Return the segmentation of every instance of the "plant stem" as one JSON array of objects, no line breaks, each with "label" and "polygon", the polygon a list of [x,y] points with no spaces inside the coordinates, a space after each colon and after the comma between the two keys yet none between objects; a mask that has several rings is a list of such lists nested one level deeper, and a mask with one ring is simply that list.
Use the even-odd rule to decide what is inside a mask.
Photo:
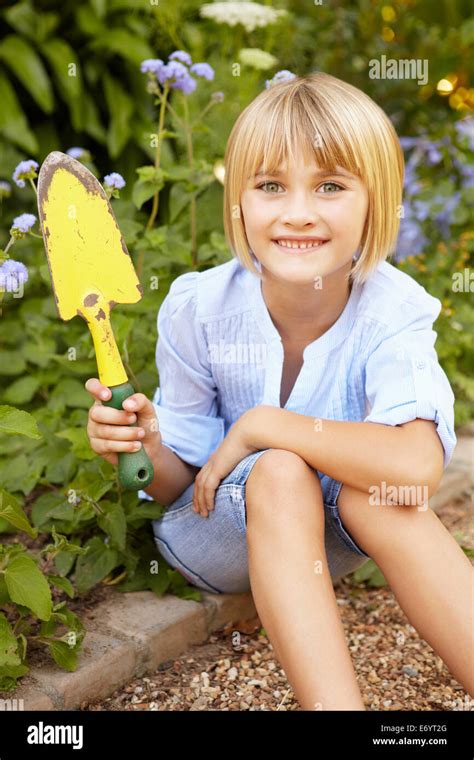
[{"label": "plant stem", "polygon": [[12,235],[6,247],[3,252],[5,254],[7,253],[9,249],[13,244],[15,241],[15,239]]},{"label": "plant stem", "polygon": [[[191,248],[192,268],[197,269],[197,246],[196,223],[196,199],[194,191],[193,191],[190,204],[190,222]],[[183,93],[185,121],[185,129],[188,153],[188,159],[191,170],[194,168],[193,145],[192,140],[192,127],[189,121],[189,112],[187,98]]]},{"label": "plant stem", "polygon": [[[160,164],[162,135],[166,109],[166,102],[169,91],[169,87],[165,84],[163,94],[159,95],[160,101],[160,109],[158,129],[158,135],[155,158],[155,168],[159,170]],[[152,210],[146,226],[146,231],[152,228],[158,212],[159,202],[159,190],[157,190],[153,197]],[[141,249],[139,255],[137,266],[137,275],[140,280],[141,277],[144,260],[145,249]]]},{"label": "plant stem", "polygon": [[37,190],[36,186],[34,182],[30,177],[29,180],[29,181],[31,185],[32,186],[36,196],[37,196]]},{"label": "plant stem", "polygon": [[[166,102],[169,89],[166,85],[161,98],[159,121],[158,128],[158,137],[155,158],[155,168],[158,169],[160,165],[162,135],[166,109]],[[147,230],[153,226],[158,210],[158,203],[159,191],[156,191],[153,197],[153,202],[152,211],[146,227]]]}]

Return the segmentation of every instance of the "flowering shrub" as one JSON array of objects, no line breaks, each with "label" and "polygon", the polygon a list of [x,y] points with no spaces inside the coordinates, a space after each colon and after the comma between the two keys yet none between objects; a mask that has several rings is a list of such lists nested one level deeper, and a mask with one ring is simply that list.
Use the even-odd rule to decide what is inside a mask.
[{"label": "flowering shrub", "polygon": [[[189,586],[183,576],[170,568],[162,557],[158,563],[156,548],[149,532],[149,520],[162,515],[162,507],[156,503],[139,505],[136,492],[121,493],[115,469],[92,453],[86,437],[86,410],[90,404],[82,384],[71,375],[95,375],[95,362],[82,324],[60,332],[67,344],[82,355],[82,361],[68,361],[56,346],[54,316],[50,309],[50,286],[42,301],[47,307],[48,318],[40,319],[36,353],[31,351],[31,343],[0,352],[1,372],[18,378],[6,390],[5,399],[11,403],[28,403],[38,394],[45,393],[48,405],[33,405],[31,415],[10,405],[0,407],[0,430],[11,435],[14,444],[0,446],[0,532],[14,536],[21,531],[40,544],[33,555],[23,542],[5,539],[0,549],[0,602],[6,613],[0,613],[0,649],[8,654],[0,656],[0,691],[11,690],[28,669],[26,662],[28,640],[46,646],[59,667],[75,669],[84,634],[82,622],[57,595],[62,593],[72,598],[77,590],[82,594],[99,582],[117,585],[121,591],[148,588],[160,595],[167,589],[184,598],[201,599],[199,590]],[[147,244],[157,247],[166,240],[166,230],[152,227],[157,214],[159,194],[166,182],[186,183],[186,194],[190,197],[191,257],[184,257],[183,266],[197,265],[195,192],[215,179],[210,165],[194,160],[192,146],[193,128],[185,101],[182,117],[172,108],[167,95],[175,88],[184,100],[198,87],[196,77],[210,82],[215,74],[209,63],[193,63],[188,53],[176,50],[165,64],[156,58],[143,61],[140,70],[148,75],[147,89],[160,107],[154,165],[139,167],[132,198],[138,210],[148,198],[154,197],[147,224],[119,221],[129,244],[137,243],[140,272]],[[13,218],[8,246],[0,253],[0,294],[18,295],[18,289],[30,279],[27,265],[10,257],[11,246],[29,239],[40,240],[39,256],[44,256],[41,236],[33,231],[38,217],[28,212]],[[171,111],[175,122],[183,128],[189,165],[165,171],[160,165],[162,141],[171,134],[165,130],[165,115]],[[22,159],[13,172],[13,182],[22,189],[28,185],[36,192],[38,161]],[[128,339],[135,322],[119,314],[114,320],[122,356],[128,357]],[[101,180],[108,197],[118,200],[126,182],[121,174],[113,170]],[[43,281],[49,284],[44,265],[31,267],[33,287],[37,293]],[[76,146],[67,150],[68,155],[93,167],[89,150]],[[223,101],[223,93],[213,93],[200,119],[210,107]],[[19,316],[3,318],[12,335],[19,324]],[[139,327],[139,342],[146,347],[150,330]],[[150,315],[160,306],[149,301],[142,310]],[[31,519],[16,493],[27,495]],[[25,359],[37,366],[24,377]],[[32,445],[20,443],[19,436],[29,436]],[[2,191],[7,198],[11,187],[5,182]],[[57,484],[64,487],[43,490],[45,485]],[[47,369],[50,360],[56,363],[54,371]],[[16,450],[18,467],[11,465]],[[174,233],[171,226],[167,234],[172,242]],[[67,408],[73,408],[68,417],[63,417]]]}]

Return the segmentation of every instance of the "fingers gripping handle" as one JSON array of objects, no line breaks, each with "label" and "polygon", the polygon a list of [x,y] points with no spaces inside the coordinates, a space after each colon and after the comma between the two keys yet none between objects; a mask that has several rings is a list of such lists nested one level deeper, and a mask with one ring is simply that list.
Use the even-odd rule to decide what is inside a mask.
[{"label": "fingers gripping handle", "polygon": [[[137,490],[145,488],[153,481],[154,475],[154,468],[147,454],[143,445],[138,452],[118,452],[118,464],[119,480],[123,487],[129,490]],[[131,383],[127,382],[110,388],[112,395],[110,400],[102,402],[104,406],[112,407],[121,410],[123,409],[122,404],[127,398],[135,393],[135,391]],[[137,426],[134,422],[132,426]]]}]

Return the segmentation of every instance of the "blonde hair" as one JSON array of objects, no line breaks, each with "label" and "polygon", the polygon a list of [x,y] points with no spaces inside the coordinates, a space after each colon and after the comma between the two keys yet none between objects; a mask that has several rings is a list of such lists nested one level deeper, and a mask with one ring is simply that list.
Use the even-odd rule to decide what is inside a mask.
[{"label": "blonde hair", "polygon": [[385,260],[394,251],[399,227],[398,209],[402,202],[404,171],[403,153],[395,129],[385,112],[367,95],[359,89],[335,77],[322,72],[314,72],[306,76],[294,78],[272,86],[258,95],[239,116],[229,136],[225,152],[224,211],[224,226],[226,237],[233,254],[243,266],[260,276],[253,262],[243,222],[240,203],[241,194],[247,183],[262,166],[266,174],[293,160],[300,147],[305,155],[315,158],[318,165],[330,172],[338,165],[360,178],[368,189],[368,209],[360,244],[360,254],[348,278],[358,285],[365,282],[381,260]]}]

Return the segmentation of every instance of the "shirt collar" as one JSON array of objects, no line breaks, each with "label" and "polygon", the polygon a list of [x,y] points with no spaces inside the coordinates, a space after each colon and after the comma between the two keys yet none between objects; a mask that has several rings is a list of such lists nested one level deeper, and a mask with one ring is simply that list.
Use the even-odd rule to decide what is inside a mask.
[{"label": "shirt collar", "polygon": [[[316,357],[328,353],[341,343],[347,336],[352,328],[362,288],[353,283],[349,298],[342,312],[334,324],[322,335],[314,341],[306,346],[303,352],[304,359]],[[248,276],[251,280],[251,288],[252,308],[257,324],[269,343],[282,343],[282,339],[270,316],[262,291],[262,280],[250,271],[246,270]]]}]

